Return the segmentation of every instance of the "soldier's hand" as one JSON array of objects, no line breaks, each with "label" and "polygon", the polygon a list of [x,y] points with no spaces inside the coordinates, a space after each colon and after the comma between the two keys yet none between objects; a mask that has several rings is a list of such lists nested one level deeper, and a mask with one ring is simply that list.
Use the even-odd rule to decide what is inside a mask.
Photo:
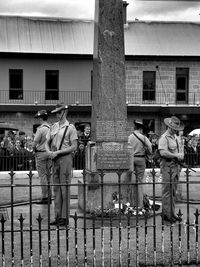
[{"label": "soldier's hand", "polygon": [[50,159],[53,159],[58,156],[57,155],[56,151],[55,152],[51,152],[50,155]]},{"label": "soldier's hand", "polygon": [[178,161],[182,161],[184,158],[184,154],[182,153],[177,153],[176,157]]}]

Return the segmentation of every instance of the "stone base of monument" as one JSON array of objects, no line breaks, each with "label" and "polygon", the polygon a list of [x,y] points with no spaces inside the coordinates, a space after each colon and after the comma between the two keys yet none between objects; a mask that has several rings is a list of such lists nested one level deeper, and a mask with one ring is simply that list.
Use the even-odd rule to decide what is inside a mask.
[{"label": "stone base of monument", "polygon": [[[100,210],[102,206],[103,201],[103,209],[107,210],[115,208],[115,196],[121,194],[120,200],[121,204],[125,204],[125,203],[129,202],[131,206],[134,206],[135,201],[134,197],[135,195],[133,186],[127,184],[130,183],[131,179],[130,175],[126,172],[122,173],[120,177],[120,187],[119,184],[119,178],[116,172],[108,172],[104,174],[103,179],[103,185],[100,179],[102,179],[100,174],[94,172],[86,171],[85,176],[86,181],[84,185],[83,178],[79,179],[78,184],[78,205],[80,209],[84,210],[84,199],[86,204],[85,211],[91,213],[97,210]],[[83,198],[85,193],[85,199]]]},{"label": "stone base of monument", "polygon": [[[89,142],[86,151],[86,171],[84,175],[85,184],[82,179],[79,179],[78,184],[78,204],[80,209],[84,209],[84,193],[85,195],[86,207],[86,211],[90,213],[102,207],[102,200],[103,202],[103,209],[111,209],[114,207],[113,196],[120,193],[121,197],[120,199],[121,203],[130,202],[133,206],[135,201],[133,196],[136,196],[133,192],[135,186],[130,186],[129,183],[131,183],[132,175],[129,170],[130,166],[134,161],[130,158],[130,153],[127,148],[123,144],[114,142],[108,142],[103,144],[100,148],[93,142]],[[104,174],[102,179],[101,168]],[[118,172],[121,172],[120,176]],[[107,167],[104,169],[103,167]]]},{"label": "stone base of monument", "polygon": [[[85,183],[83,182],[83,178],[78,179],[78,205],[80,209],[84,210],[84,199],[87,206],[85,208],[87,212],[91,213],[97,210],[100,210],[102,205],[102,199],[103,201],[103,209],[107,210],[109,209],[113,209],[115,204],[113,200],[113,194],[119,194],[119,190],[121,193],[120,203],[125,203],[129,202],[130,206],[134,207],[136,202],[136,185],[132,185],[135,181],[133,174],[126,170],[121,174],[120,179],[120,188],[119,185],[119,175],[117,174],[118,170],[113,171],[109,170],[104,170],[103,181],[102,183],[101,170],[97,168],[97,148],[95,144],[91,143],[88,148],[86,152],[86,170],[84,179]],[[160,173],[160,169],[155,169],[155,192],[154,190],[152,173],[152,169],[147,169],[145,173],[143,189],[144,194],[146,194],[152,200],[154,195],[157,199],[161,200],[162,196],[162,176]],[[196,168],[196,173],[192,172],[190,175],[189,180],[191,183],[189,185],[189,199],[193,201],[199,201],[199,187],[198,182],[200,170]],[[187,189],[185,169],[182,169],[180,176],[180,182],[178,186],[177,195],[177,200],[187,200]],[[112,155],[110,152],[102,154],[107,158],[107,161],[109,161],[108,155]],[[121,152],[120,159],[124,160],[125,158]],[[85,198],[83,197],[85,192]]]},{"label": "stone base of monument", "polygon": [[[118,170],[113,171],[104,170],[103,183],[102,182],[101,174],[101,170],[97,170],[97,148],[94,143],[91,143],[88,148],[86,152],[86,170],[84,179],[86,184],[83,183],[83,178],[78,179],[78,204],[80,209],[84,210],[84,199],[87,206],[85,208],[87,212],[91,213],[94,211],[101,209],[103,199],[103,209],[113,209],[114,207],[113,194],[117,194],[121,191],[121,203],[125,203],[129,202],[130,206],[134,207],[136,202],[136,187],[133,183],[135,179],[129,171],[125,171],[121,174],[120,179],[120,190],[119,187],[119,177],[117,173]],[[152,173],[152,169],[147,169],[145,173],[143,189],[144,194],[146,194],[152,200],[154,195],[157,199],[161,200],[162,196],[162,176],[160,173],[160,169],[155,169],[155,192],[154,190]],[[199,196],[197,188],[199,187],[198,184],[199,174],[200,172],[197,168],[195,173],[192,172],[189,181],[194,181],[194,184],[192,183],[189,184],[189,199],[195,201],[199,201]],[[180,182],[178,186],[177,195],[177,200],[186,200],[187,198],[186,174],[184,169],[182,169],[180,177]],[[85,200],[84,197],[84,192],[85,194]]]}]

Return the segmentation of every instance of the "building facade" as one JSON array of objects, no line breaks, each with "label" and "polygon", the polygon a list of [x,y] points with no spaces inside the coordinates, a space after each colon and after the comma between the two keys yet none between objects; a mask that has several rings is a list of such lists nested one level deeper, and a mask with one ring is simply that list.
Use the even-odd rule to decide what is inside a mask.
[{"label": "building facade", "polygon": [[[40,109],[52,110],[57,102],[62,102],[72,105],[70,109],[70,119],[75,125],[91,121],[91,106],[93,86],[92,78],[93,60],[93,21],[70,20],[64,19],[0,16],[0,23],[0,111],[0,121],[14,123],[19,130],[24,130],[29,136],[35,131],[37,124],[33,117],[36,112]],[[186,134],[194,128],[200,128],[199,110],[200,106],[200,24],[196,23],[170,22],[151,22],[133,21],[127,23],[124,28],[125,38],[126,82],[126,95],[128,120],[130,131],[135,118],[141,118],[154,131],[159,134],[164,131],[163,119],[174,114],[184,121]],[[49,120],[53,122],[55,118],[51,116]]]}]

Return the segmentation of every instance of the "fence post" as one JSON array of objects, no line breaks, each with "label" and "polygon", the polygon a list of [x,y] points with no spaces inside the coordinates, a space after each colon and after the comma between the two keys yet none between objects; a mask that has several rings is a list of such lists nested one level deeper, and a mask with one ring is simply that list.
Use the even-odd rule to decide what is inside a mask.
[{"label": "fence post", "polygon": [[31,267],[33,267],[33,234],[32,230],[33,232],[32,217],[32,179],[33,175],[31,167],[28,175],[29,179],[29,199],[30,205],[29,209],[30,211],[29,223],[30,239],[30,261]]},{"label": "fence post", "polygon": [[24,260],[23,245],[23,223],[24,219],[22,215],[22,212],[20,215],[20,218],[18,219],[20,223],[20,232],[21,246],[21,267],[25,266],[24,265]]},{"label": "fence post", "polygon": [[14,178],[15,172],[14,174],[13,169],[11,169],[11,172],[9,174],[11,178],[11,252],[12,262],[12,266],[14,266],[14,205],[13,207],[14,203],[14,192],[13,194],[14,186]]},{"label": "fence post", "polygon": [[42,218],[40,214],[39,212],[38,218],[35,219],[38,221],[39,235],[39,266],[42,267],[42,245],[41,230],[41,223],[43,219]]},{"label": "fence post", "polygon": [[186,174],[186,186],[187,202],[187,264],[190,264],[190,225],[189,210],[189,174],[190,172],[188,168],[187,168],[185,172]]},{"label": "fence post", "polygon": [[5,267],[6,266],[5,257],[5,225],[6,219],[5,221],[3,214],[1,217],[1,224],[2,232],[1,230],[2,234],[2,267]]},{"label": "fence post", "polygon": [[195,242],[195,246],[196,260],[196,265],[198,265],[199,258],[198,255],[199,248],[198,241],[198,232],[199,228],[198,223],[198,219],[200,214],[198,209],[197,208],[195,214],[194,212],[195,218],[195,240],[196,238]]}]

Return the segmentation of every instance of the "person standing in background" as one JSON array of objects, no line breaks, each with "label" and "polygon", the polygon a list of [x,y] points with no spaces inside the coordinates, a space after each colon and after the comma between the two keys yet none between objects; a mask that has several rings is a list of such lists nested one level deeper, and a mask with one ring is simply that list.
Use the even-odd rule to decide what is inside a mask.
[{"label": "person standing in background", "polygon": [[19,131],[19,138],[21,142],[21,146],[24,148],[25,147],[26,137],[26,133],[23,131]]},{"label": "person standing in background", "polygon": [[42,196],[42,199],[36,204],[51,204],[51,195],[52,195],[51,190],[51,188],[49,193],[48,183],[50,183],[51,175],[51,166],[52,164],[50,159],[49,158],[49,154],[47,153],[45,148],[46,138],[47,135],[50,130],[50,126],[47,121],[48,119],[48,115],[46,110],[41,110],[39,111],[38,111],[34,118],[38,118],[40,125],[37,129],[34,139],[33,143],[33,147],[35,151],[36,167],[40,180]]},{"label": "person standing in background", "polygon": [[17,137],[14,144],[13,155],[13,169],[17,171],[25,169],[24,168],[24,162],[25,150],[21,145],[21,140],[18,138]]},{"label": "person standing in background", "polygon": [[84,144],[84,146],[87,146],[88,141],[92,140],[91,139],[90,132],[91,134],[91,129],[89,124],[86,124],[84,127],[84,132],[80,135],[79,140],[79,142]]}]

